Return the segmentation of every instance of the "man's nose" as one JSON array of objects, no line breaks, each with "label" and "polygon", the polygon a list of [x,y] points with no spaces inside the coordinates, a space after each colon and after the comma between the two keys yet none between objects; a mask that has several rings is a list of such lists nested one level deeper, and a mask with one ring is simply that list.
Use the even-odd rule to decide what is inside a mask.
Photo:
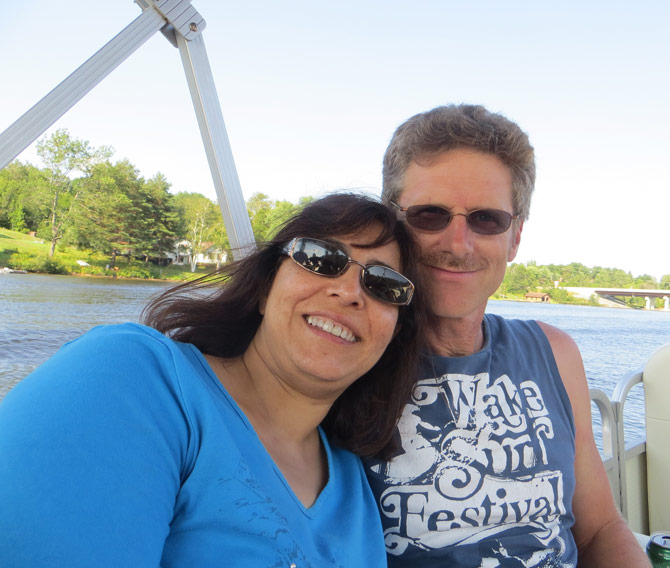
[{"label": "man's nose", "polygon": [[468,252],[472,251],[474,242],[474,234],[468,226],[465,214],[454,214],[449,224],[439,233],[439,241],[442,249],[452,252],[457,255],[463,252]]}]

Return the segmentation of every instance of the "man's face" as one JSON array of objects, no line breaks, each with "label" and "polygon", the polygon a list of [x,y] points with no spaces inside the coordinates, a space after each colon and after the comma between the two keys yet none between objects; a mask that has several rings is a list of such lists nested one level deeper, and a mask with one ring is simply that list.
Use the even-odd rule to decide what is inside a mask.
[{"label": "man's face", "polygon": [[[425,274],[433,312],[439,317],[462,319],[471,316],[479,319],[483,313],[488,299],[502,282],[508,262],[515,257],[518,248],[523,222],[514,220],[506,232],[496,235],[484,235],[471,231],[464,216],[456,215],[445,229],[433,232],[412,229],[421,247],[421,266]],[[427,165],[411,164],[406,172],[403,191],[397,203],[404,208],[414,205],[440,205],[455,214],[463,214],[482,209],[499,209],[513,214],[512,197],[512,177],[510,169],[495,156],[468,149],[455,149],[440,154]]]}]

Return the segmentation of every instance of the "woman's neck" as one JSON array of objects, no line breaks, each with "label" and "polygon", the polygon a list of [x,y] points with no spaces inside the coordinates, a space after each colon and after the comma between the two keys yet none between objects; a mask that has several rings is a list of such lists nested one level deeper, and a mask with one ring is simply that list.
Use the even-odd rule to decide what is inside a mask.
[{"label": "woman's neck", "polygon": [[331,407],[323,401],[315,401],[288,388],[285,383],[270,370],[252,344],[241,357],[227,359],[206,355],[208,362],[223,385],[244,413],[264,446],[300,501],[306,506],[312,505],[327,482],[328,476],[327,458],[317,428]]}]

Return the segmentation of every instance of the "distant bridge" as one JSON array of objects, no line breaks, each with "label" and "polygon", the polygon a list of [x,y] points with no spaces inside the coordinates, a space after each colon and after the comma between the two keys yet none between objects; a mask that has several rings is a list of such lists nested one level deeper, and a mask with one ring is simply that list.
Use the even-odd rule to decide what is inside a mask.
[{"label": "distant bridge", "polygon": [[664,302],[663,311],[670,311],[670,290],[635,289],[627,288],[598,288],[576,287],[562,287],[567,291],[573,293],[578,297],[588,299],[595,294],[602,300],[606,301],[601,303],[613,302],[620,305],[624,302],[617,298],[624,297],[641,297],[645,299],[645,309],[649,310],[653,310],[655,306],[655,298],[663,298]]}]

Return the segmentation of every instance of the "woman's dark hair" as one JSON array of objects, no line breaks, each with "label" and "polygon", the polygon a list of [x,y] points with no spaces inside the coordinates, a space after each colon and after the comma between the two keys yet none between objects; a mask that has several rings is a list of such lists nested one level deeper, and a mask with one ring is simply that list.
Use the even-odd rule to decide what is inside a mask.
[{"label": "woman's dark hair", "polygon": [[337,399],[322,424],[331,441],[360,455],[389,457],[396,448],[395,427],[405,404],[409,399],[417,376],[426,310],[417,266],[418,250],[411,235],[390,209],[370,197],[349,193],[337,193],[311,202],[300,212],[286,222],[271,241],[260,245],[254,253],[215,272],[166,291],[152,301],[142,313],[143,322],[178,341],[192,343],[203,353],[228,358],[241,356],[249,346],[262,320],[259,305],[269,292],[278,266],[285,256],[281,248],[293,238],[302,236],[323,239],[353,234],[371,227],[380,227],[378,237],[366,246],[373,249],[395,240],[400,248],[401,272],[415,284],[416,290],[411,305],[399,307],[398,330],[379,361]]}]

